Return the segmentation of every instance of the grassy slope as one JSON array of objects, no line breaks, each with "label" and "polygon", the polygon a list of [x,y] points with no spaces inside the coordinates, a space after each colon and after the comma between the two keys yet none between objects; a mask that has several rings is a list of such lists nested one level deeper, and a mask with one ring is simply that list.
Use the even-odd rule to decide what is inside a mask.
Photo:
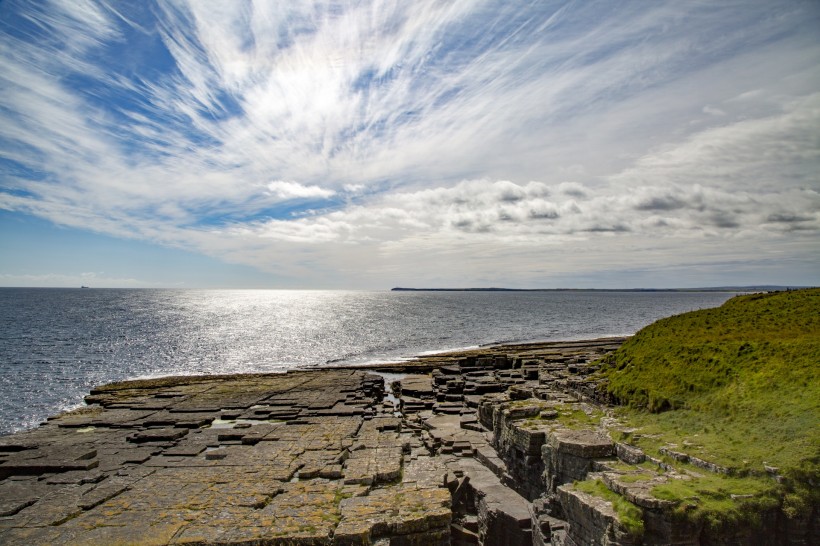
[{"label": "grassy slope", "polygon": [[[805,487],[810,479],[817,480],[820,461],[820,288],[797,291],[735,297],[719,308],[697,311],[661,320],[643,329],[606,360],[603,372],[609,379],[607,390],[627,407],[620,415],[626,426],[638,428],[632,441],[650,453],[665,445],[674,444],[677,450],[743,472],[762,475],[764,463],[778,468],[778,473],[791,478],[788,490],[779,495],[792,495],[796,505],[819,500]],[[766,480],[757,485],[771,487],[775,481]]]},{"label": "grassy slope", "polygon": [[748,409],[756,409],[760,402],[775,410],[780,404],[772,404],[771,396],[759,397],[767,393],[795,394],[799,398],[805,388],[818,388],[818,364],[820,360],[820,288],[798,291],[742,296],[731,299],[719,308],[697,311],[661,320],[642,330],[624,344],[611,361],[615,366],[608,371],[611,393],[631,405],[655,411],[684,407],[699,409],[718,403],[726,409],[733,405],[750,405]]}]

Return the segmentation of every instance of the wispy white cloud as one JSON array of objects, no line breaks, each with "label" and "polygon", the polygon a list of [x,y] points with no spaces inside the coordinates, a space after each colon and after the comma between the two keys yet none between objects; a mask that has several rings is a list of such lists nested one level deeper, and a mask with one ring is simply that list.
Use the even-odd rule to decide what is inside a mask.
[{"label": "wispy white cloud", "polygon": [[[345,282],[382,285],[398,271],[424,275],[428,254],[456,280],[465,274],[530,279],[575,267],[625,267],[627,263],[712,259],[755,239],[799,254],[818,249],[809,236],[817,231],[820,160],[820,44],[814,31],[820,12],[812,2],[720,4],[590,2],[560,6],[459,0],[454,2],[172,2],[126,5],[104,1],[56,2],[11,2],[0,16],[0,208],[34,214],[62,224],[189,249],[322,284],[322,276],[336,276]],[[544,249],[562,249],[561,265],[542,256]]]},{"label": "wispy white cloud", "polygon": [[296,182],[292,182],[277,180],[267,184],[268,191],[277,198],[284,200],[300,198],[327,198],[331,197],[336,193],[332,190],[322,188],[314,185],[308,186],[303,185]]},{"label": "wispy white cloud", "polygon": [[820,92],[786,103],[780,113],[759,118],[742,120],[696,133],[681,143],[670,144],[639,159],[634,166],[613,177],[613,181],[625,186],[646,184],[659,180],[681,184],[704,183],[726,189],[741,187],[751,191],[767,191],[796,186],[817,185],[820,158]]}]

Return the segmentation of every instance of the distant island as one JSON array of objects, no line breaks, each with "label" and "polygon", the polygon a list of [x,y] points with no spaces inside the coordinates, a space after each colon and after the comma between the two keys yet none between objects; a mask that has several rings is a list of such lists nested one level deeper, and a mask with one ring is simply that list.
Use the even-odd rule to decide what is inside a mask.
[{"label": "distant island", "polygon": [[731,286],[684,288],[537,288],[529,289],[494,287],[450,288],[420,288],[394,287],[390,291],[429,291],[452,292],[767,292],[791,290],[810,288],[805,286],[757,285],[750,286]]}]

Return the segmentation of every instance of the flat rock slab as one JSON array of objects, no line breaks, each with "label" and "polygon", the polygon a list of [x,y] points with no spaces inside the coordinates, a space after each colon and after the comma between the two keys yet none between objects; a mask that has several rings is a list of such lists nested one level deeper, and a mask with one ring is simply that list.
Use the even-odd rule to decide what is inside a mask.
[{"label": "flat rock slab", "polygon": [[589,458],[598,457],[605,457],[613,455],[614,451],[614,443],[607,437],[603,436],[595,431],[589,430],[573,430],[563,429],[550,434],[548,441],[551,447],[557,451],[570,454],[579,457]]},{"label": "flat rock slab", "polygon": [[99,387],[88,397],[89,406],[54,418],[40,428],[0,439],[0,543],[97,544],[212,544],[235,543],[295,544],[365,544],[371,539],[399,537],[407,544],[449,543],[450,496],[441,479],[401,483],[407,439],[400,435],[401,421],[392,414],[379,414],[383,399],[382,378],[358,370],[326,370],[271,375],[176,378],[127,382]]},{"label": "flat rock slab", "polygon": [[419,398],[435,397],[435,391],[433,386],[432,377],[425,375],[407,375],[400,380],[401,388],[401,392],[403,396],[409,396]]},{"label": "flat rock slab", "polygon": [[[525,483],[511,474],[516,468],[491,428],[492,416],[500,403],[542,395],[545,388],[556,401],[575,399],[550,386],[571,376],[570,365],[617,347],[617,340],[490,347],[452,355],[431,356],[395,368],[402,374],[397,414],[394,397],[386,398],[383,378],[364,369],[344,368],[271,374],[164,378],[116,383],[93,389],[84,408],[56,416],[39,428],[0,439],[0,544],[130,544],[447,545],[452,543],[532,544],[541,534],[540,512],[533,527],[533,504],[513,489]],[[557,453],[582,457],[605,457],[615,453],[612,443],[589,430],[522,433],[507,444],[519,450],[524,464],[539,462],[543,443]],[[613,516],[569,487],[558,491],[569,513],[610,524]],[[614,476],[606,482],[647,505],[652,500],[645,492]],[[599,532],[594,524],[586,535]]]}]

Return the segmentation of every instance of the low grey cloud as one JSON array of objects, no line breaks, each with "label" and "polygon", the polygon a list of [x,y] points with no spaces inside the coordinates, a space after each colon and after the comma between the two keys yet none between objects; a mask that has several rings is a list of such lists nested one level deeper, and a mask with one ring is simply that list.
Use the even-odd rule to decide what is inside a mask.
[{"label": "low grey cloud", "polygon": [[651,211],[667,211],[676,210],[684,207],[686,204],[683,200],[673,195],[665,195],[661,196],[653,196],[645,199],[635,205],[636,210]]},{"label": "low grey cloud", "polygon": [[798,215],[790,213],[774,213],[767,216],[766,221],[776,223],[803,223],[810,222],[816,219],[816,217],[805,215]]}]

